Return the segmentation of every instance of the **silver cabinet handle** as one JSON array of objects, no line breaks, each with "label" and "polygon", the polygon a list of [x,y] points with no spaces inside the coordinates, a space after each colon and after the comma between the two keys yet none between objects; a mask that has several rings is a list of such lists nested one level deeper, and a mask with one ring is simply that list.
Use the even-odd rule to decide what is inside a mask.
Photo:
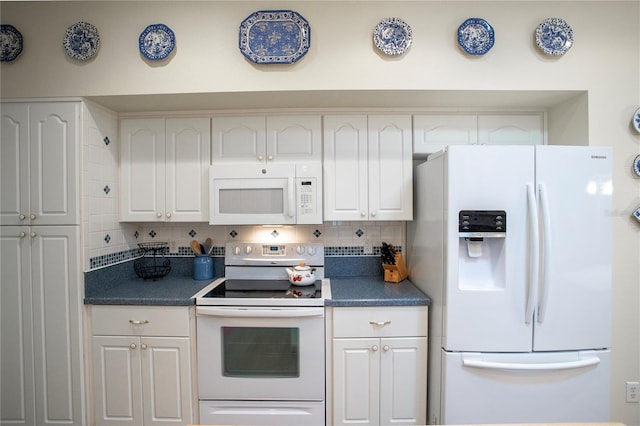
[{"label": "silver cabinet handle", "polygon": [[369,324],[374,325],[380,326],[384,326],[389,324],[392,322],[389,320],[385,320],[387,321],[369,321]]},{"label": "silver cabinet handle", "polygon": [[366,216],[366,212],[365,211],[361,211],[361,217],[365,217]]},{"label": "silver cabinet handle", "polygon": [[376,351],[379,349],[377,345],[373,345],[371,348],[371,350],[375,352]]},{"label": "silver cabinet handle", "polygon": [[23,231],[19,233],[19,237],[22,238],[26,237],[27,234]]},{"label": "silver cabinet handle", "polygon": [[263,155],[258,155],[258,159],[259,161],[263,161],[264,159]]},{"label": "silver cabinet handle", "polygon": [[136,320],[130,319],[129,322],[133,325],[141,325],[148,324],[149,322],[149,320]]},{"label": "silver cabinet handle", "polygon": [[148,344],[142,343],[140,346],[142,350],[146,350],[148,346],[146,345]]},{"label": "silver cabinet handle", "polygon": [[23,221],[24,220],[26,219],[26,215],[24,214],[19,214],[19,220]]},{"label": "silver cabinet handle", "polygon": [[37,216],[35,215],[37,214],[32,213],[31,215],[30,213],[30,218],[31,220],[35,220]]},{"label": "silver cabinet handle", "polygon": [[268,155],[268,157],[267,157],[269,161],[273,160],[273,155]]},{"label": "silver cabinet handle", "polygon": [[162,216],[162,213],[161,212],[157,212],[156,216],[159,218],[163,217]]},{"label": "silver cabinet handle", "polygon": [[375,217],[376,215],[376,211],[372,211],[371,214],[372,217]]},{"label": "silver cabinet handle", "polygon": [[390,347],[388,345],[384,345],[383,348],[384,351],[389,351]]},{"label": "silver cabinet handle", "polygon": [[129,345],[130,349],[136,349],[136,347],[137,347],[135,343],[132,343]]},{"label": "silver cabinet handle", "polygon": [[36,232],[32,231],[31,233],[30,231],[30,237],[33,238],[37,236]]},{"label": "silver cabinet handle", "polygon": [[171,218],[171,214],[169,211],[167,214],[166,212],[166,217],[169,218]]}]

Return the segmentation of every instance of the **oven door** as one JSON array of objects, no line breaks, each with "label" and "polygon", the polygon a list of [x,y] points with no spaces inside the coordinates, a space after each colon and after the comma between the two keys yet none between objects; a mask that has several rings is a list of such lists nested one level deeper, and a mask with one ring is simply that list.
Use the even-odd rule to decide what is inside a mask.
[{"label": "oven door", "polygon": [[324,307],[220,307],[198,306],[197,311],[197,351],[199,399],[252,400],[324,400],[324,340]]}]

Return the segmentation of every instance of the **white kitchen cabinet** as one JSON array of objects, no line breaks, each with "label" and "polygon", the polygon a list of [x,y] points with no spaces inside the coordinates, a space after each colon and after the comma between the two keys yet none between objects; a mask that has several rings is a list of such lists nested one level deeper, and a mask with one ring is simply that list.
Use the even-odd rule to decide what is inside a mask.
[{"label": "white kitchen cabinet", "polygon": [[478,115],[478,143],[490,145],[541,145],[544,141],[543,118],[541,114],[531,114],[527,115]]},{"label": "white kitchen cabinet", "polygon": [[212,147],[212,164],[229,163],[269,164],[274,163],[305,163],[321,161],[322,142],[321,137],[321,117],[317,115],[269,116],[215,117],[212,121],[213,136]]},{"label": "white kitchen cabinet", "polygon": [[413,150],[415,154],[426,154],[436,152],[444,148],[449,145],[458,145],[477,144],[477,115],[455,115],[415,115],[413,118]]},{"label": "white kitchen cabinet", "polygon": [[406,115],[341,115],[324,117],[324,160],[323,165],[324,175],[324,220],[411,220],[413,210],[411,117]]},{"label": "white kitchen cabinet", "polygon": [[364,307],[334,308],[333,331],[333,407],[333,425],[354,424],[352,423],[375,425],[404,424],[426,424],[427,386],[427,306],[414,307]]},{"label": "white kitchen cabinet", "polygon": [[96,421],[96,425],[185,425],[193,422],[194,408],[191,369],[190,312],[188,307],[96,306],[92,306],[93,344],[93,373]]},{"label": "white kitchen cabinet", "polygon": [[1,169],[0,188],[2,199],[0,206],[0,225],[79,225],[79,176],[80,102],[62,102],[18,103],[5,102],[0,105],[1,112],[0,165]]},{"label": "white kitchen cabinet", "polygon": [[189,222],[209,222],[208,180],[211,144],[209,118],[176,118],[174,119],[140,119],[122,120],[121,125],[121,158],[120,162],[121,182],[120,220],[154,222],[160,221]]},{"label": "white kitchen cabinet", "polygon": [[417,155],[434,153],[449,145],[472,144],[535,145],[544,143],[544,117],[542,113],[524,114],[433,114],[413,115],[413,153]]},{"label": "white kitchen cabinet", "polygon": [[0,269],[0,313],[2,328],[0,335],[0,346],[2,350],[0,402],[0,425],[50,425],[55,424],[84,425],[83,361],[80,326],[81,299],[80,276],[79,228],[75,226],[0,226],[0,258],[3,265]]}]

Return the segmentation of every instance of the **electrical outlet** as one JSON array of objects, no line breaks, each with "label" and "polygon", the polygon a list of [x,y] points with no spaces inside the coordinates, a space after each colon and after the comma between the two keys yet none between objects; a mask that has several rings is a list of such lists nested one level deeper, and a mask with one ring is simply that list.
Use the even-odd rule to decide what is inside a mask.
[{"label": "electrical outlet", "polygon": [[638,403],[640,400],[640,383],[638,382],[627,382],[625,383],[626,391],[626,402]]},{"label": "electrical outlet", "polygon": [[373,244],[371,240],[368,239],[364,241],[364,254],[373,254]]}]

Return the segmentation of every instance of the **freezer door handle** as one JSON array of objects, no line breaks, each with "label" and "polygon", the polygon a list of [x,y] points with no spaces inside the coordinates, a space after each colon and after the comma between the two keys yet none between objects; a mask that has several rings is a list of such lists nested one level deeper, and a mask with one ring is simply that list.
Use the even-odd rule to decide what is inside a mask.
[{"label": "freezer door handle", "polygon": [[541,207],[543,227],[542,252],[541,284],[539,298],[539,304],[537,310],[537,322],[541,324],[544,320],[548,303],[548,298],[550,287],[549,269],[551,260],[551,221],[545,184],[541,183],[538,186],[539,199]]},{"label": "freezer door handle", "polygon": [[596,356],[592,356],[580,360],[564,362],[540,363],[518,363],[502,362],[488,361],[470,358],[463,358],[463,366],[468,367],[485,369],[502,370],[538,371],[545,371],[564,370],[589,367],[600,363],[600,358]]},{"label": "freezer door handle", "polygon": [[529,279],[525,315],[525,324],[530,324],[533,319],[537,284],[538,282],[539,256],[539,239],[537,206],[534,188],[532,184],[527,184],[527,196],[529,215],[529,222],[531,242]]}]

